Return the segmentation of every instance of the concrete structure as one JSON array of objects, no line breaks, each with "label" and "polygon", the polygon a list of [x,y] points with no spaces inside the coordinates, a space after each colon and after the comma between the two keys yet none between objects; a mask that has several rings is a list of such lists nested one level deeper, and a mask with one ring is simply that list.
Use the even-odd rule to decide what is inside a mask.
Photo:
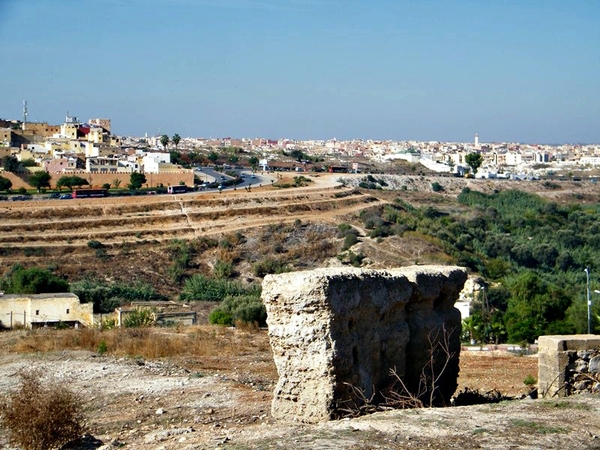
[{"label": "concrete structure", "polygon": [[143,169],[145,173],[160,173],[160,169],[161,165],[168,164],[170,165],[170,153],[166,152],[150,152],[152,153],[147,153],[143,156],[142,161]]},{"label": "concrete structure", "polygon": [[600,393],[600,335],[588,335],[540,336],[538,340],[538,392],[541,397],[567,396],[577,392],[588,391]]},{"label": "concrete structure", "polygon": [[71,293],[53,293],[51,294],[12,294],[0,296],[0,321],[3,328],[13,328],[17,326],[23,326],[27,328],[34,328],[61,323],[76,326],[80,324],[86,326],[93,326],[93,303],[81,304],[78,297]]},{"label": "concrete structure", "polygon": [[[444,266],[415,266],[385,271],[345,268],[325,269],[265,276],[262,297],[268,313],[269,335],[279,379],[273,395],[272,413],[275,418],[293,418],[310,422],[326,420],[336,416],[338,410],[353,402],[361,403],[354,390],[359,388],[368,399],[374,394],[374,401],[381,401],[384,394],[397,379],[389,372],[394,369],[409,390],[427,403],[441,404],[449,401],[457,386],[461,325],[460,312],[453,306],[468,276],[463,268]],[[441,377],[431,390],[433,373]]]},{"label": "concrete structure", "polygon": [[102,127],[106,132],[110,133],[111,131],[111,121],[110,119],[102,118],[98,118],[94,119],[89,119],[89,123],[93,125],[96,125]]},{"label": "concrete structure", "polygon": [[190,310],[189,305],[176,302],[152,301],[145,301],[141,302],[133,302],[127,307],[117,308],[115,312],[117,326],[122,327],[126,316],[139,309],[150,309],[155,323],[161,325],[177,324],[186,325],[195,325],[197,322],[197,312]]}]

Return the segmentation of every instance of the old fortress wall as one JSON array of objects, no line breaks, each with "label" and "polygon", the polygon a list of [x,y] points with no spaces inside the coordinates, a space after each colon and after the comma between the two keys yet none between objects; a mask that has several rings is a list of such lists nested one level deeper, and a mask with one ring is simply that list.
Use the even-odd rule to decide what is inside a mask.
[{"label": "old fortress wall", "polygon": [[[267,276],[264,281],[262,297],[267,309],[270,340],[279,377],[273,398],[272,413],[275,418],[291,418],[311,422],[330,419],[348,402],[357,401],[354,390],[359,389],[369,398],[374,395],[375,400],[395,381],[390,370],[395,370],[411,392],[419,392],[439,404],[448,402],[457,387],[461,324],[460,312],[453,306],[468,276],[463,268],[443,266],[414,266],[400,269],[372,270],[346,268],[324,269]],[[433,389],[431,379],[440,376]],[[423,375],[431,381],[423,383]]]}]

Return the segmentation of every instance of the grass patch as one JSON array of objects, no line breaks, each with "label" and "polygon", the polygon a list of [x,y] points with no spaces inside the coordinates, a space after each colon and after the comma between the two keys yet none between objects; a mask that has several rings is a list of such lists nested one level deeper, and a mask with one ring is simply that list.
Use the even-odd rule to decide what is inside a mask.
[{"label": "grass patch", "polygon": [[550,409],[554,408],[563,409],[571,409],[587,411],[594,409],[590,405],[569,401],[543,401],[539,403],[540,407],[548,408]]},{"label": "grass patch", "polygon": [[510,419],[510,424],[514,427],[534,432],[541,434],[550,434],[565,433],[568,431],[566,429],[558,427],[553,427],[542,424],[532,421],[520,419]]}]

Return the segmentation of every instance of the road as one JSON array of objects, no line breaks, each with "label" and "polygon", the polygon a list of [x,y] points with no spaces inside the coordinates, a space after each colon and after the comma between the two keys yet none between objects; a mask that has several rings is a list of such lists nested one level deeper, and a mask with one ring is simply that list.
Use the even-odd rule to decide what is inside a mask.
[{"label": "road", "polygon": [[[270,184],[274,178],[271,176],[261,173],[254,173],[250,170],[236,170],[243,178],[241,183],[238,183],[235,187],[235,189],[243,189],[249,186],[257,186]],[[232,180],[233,177],[224,172],[220,172],[208,167],[194,168],[195,175],[200,179],[206,183],[220,182],[223,181]],[[232,186],[223,186],[221,190],[233,190],[235,186],[231,185]],[[219,190],[218,188],[202,188],[206,191],[212,191]]]}]

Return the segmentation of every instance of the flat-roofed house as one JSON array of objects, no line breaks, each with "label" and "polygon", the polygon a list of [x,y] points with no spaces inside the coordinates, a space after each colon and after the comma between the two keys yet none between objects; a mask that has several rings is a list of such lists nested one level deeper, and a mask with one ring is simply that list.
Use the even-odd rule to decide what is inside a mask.
[{"label": "flat-roofed house", "polygon": [[80,303],[78,296],[72,293],[51,293],[47,294],[0,294],[0,323],[3,328],[13,328],[17,326],[22,326],[26,328],[36,328],[55,325],[61,323],[71,326],[82,326],[90,327],[94,325],[93,312],[93,303]]}]

